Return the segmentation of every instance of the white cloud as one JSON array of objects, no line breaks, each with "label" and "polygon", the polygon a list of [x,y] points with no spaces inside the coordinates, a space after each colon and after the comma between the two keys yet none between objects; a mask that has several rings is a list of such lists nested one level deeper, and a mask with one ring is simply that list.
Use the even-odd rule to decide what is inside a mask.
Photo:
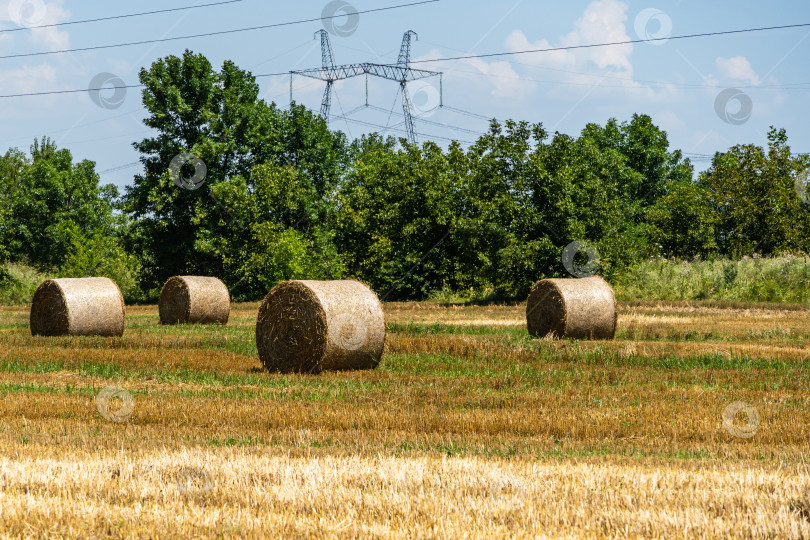
[{"label": "white cloud", "polygon": [[[585,95],[589,95],[598,87],[601,95],[606,92],[643,94],[645,98],[654,99],[658,96],[655,92],[632,81],[633,67],[630,57],[633,51],[632,43],[618,46],[562,50],[524,54],[506,60],[488,61],[480,59],[468,59],[458,62],[459,69],[451,69],[453,77],[475,86],[467,86],[468,90],[486,91],[486,95],[522,102],[532,101],[546,78],[535,73],[522,74],[515,70],[522,64],[564,73],[552,78],[561,83],[552,85],[549,93],[565,100],[578,99]],[[573,23],[573,30],[554,39],[550,38],[530,39],[524,31],[515,28],[505,39],[505,49],[512,52],[536,49],[550,49],[631,40],[626,28],[628,4],[619,0],[595,0],[588,4],[581,16]],[[671,97],[672,89],[665,89],[663,93]]]},{"label": "white cloud", "polygon": [[[571,101],[590,99],[608,99],[634,103],[646,102],[671,103],[673,99],[681,96],[681,92],[675,85],[661,84],[654,87],[633,80],[634,68],[632,61],[633,43],[613,46],[562,50],[517,55],[511,63],[516,66],[522,64],[558,73],[551,76],[544,76],[530,70],[524,77],[534,79],[539,83],[548,78],[546,97]],[[574,22],[572,31],[562,35],[556,40],[544,38],[532,42],[522,30],[515,30],[506,38],[506,48],[511,51],[572,47],[601,43],[622,42],[632,40],[628,33],[628,3],[617,0],[595,0],[588,5],[580,18]]]},{"label": "white cloud", "polygon": [[721,74],[729,78],[743,81],[747,81],[754,85],[758,85],[760,81],[759,77],[757,76],[748,59],[743,56],[736,56],[738,57],[729,58],[717,57],[716,64]]},{"label": "white cloud", "polygon": [[[560,50],[522,54],[506,60],[467,59],[457,62],[458,70],[451,66],[445,69],[466,86],[464,91],[508,99],[517,103],[534,103],[542,87],[546,98],[580,102],[595,99],[626,103],[656,102],[669,104],[682,93],[675,85],[662,84],[654,88],[633,80],[634,69],[631,59],[634,50],[633,43],[614,46]],[[561,35],[535,38],[520,29],[513,30],[505,39],[505,49],[511,52],[539,49],[556,49],[601,43],[629,41],[628,28],[628,3],[617,0],[593,0],[588,4],[580,17],[575,20],[570,31]],[[534,70],[521,69],[523,65],[557,73],[542,74]]]},{"label": "white cloud", "polygon": [[[69,48],[69,34],[55,27],[32,29],[26,27],[65,22],[70,14],[62,8],[62,0],[47,1],[41,0],[0,0],[0,21],[7,28],[26,28],[15,32],[7,32],[3,34],[4,49],[10,53],[15,52],[15,47],[20,46],[19,51],[37,51]],[[57,82],[64,79],[66,73],[75,71],[75,67],[67,67],[63,60],[56,57],[49,57],[36,65],[29,65],[0,71],[0,90],[4,94],[39,92],[54,88]],[[50,102],[47,98],[40,98],[37,105],[42,109],[46,108]]]},{"label": "white cloud", "polygon": [[[574,24],[574,30],[560,38],[559,47],[570,47],[600,43],[627,41],[631,39],[626,30],[628,4],[615,0],[596,0],[588,5],[582,16]],[[626,75],[632,75],[633,67],[630,58],[633,51],[633,44],[559,51],[541,52],[522,56],[522,60],[539,66],[562,67],[596,67],[600,69],[610,68]],[[545,49],[554,47],[545,38],[531,43],[522,31],[514,30],[506,40],[506,47],[512,51],[531,49]]]},{"label": "white cloud", "polygon": [[[562,50],[552,51],[522,55],[521,61],[525,61],[535,65],[542,65],[551,66],[559,68],[572,68],[576,67],[577,59],[573,52]],[[510,52],[526,50],[549,49],[554,48],[547,40],[543,39],[534,42],[530,42],[524,33],[520,30],[515,30],[507,37],[505,45]]]},{"label": "white cloud", "polygon": [[[63,0],[56,0],[49,2],[42,0],[0,0],[0,22],[10,22],[12,28],[53,24],[67,21],[70,15],[63,7]],[[69,34],[58,27],[50,27],[48,28],[37,28],[11,33],[7,33],[5,37],[11,36],[12,39],[18,39],[23,36],[29,42],[47,49],[63,49],[69,47]]]},{"label": "white cloud", "polygon": [[36,92],[41,91],[46,88],[52,87],[57,80],[57,70],[52,66],[48,64],[42,64],[34,66],[28,66],[17,69],[7,70],[0,73],[0,93],[5,94],[12,94]]},{"label": "white cloud", "polygon": [[[517,100],[522,99],[536,92],[537,86],[534,82],[522,80],[509,62],[505,61],[486,62],[476,58],[471,58],[458,61],[445,66],[435,67],[439,71],[446,70],[453,78],[445,78],[445,88],[453,88],[457,80],[459,84],[458,90],[466,93],[486,91],[486,95],[511,100]],[[416,61],[439,59],[443,56],[440,50],[434,49],[414,59]],[[430,70],[435,68],[431,63],[420,65],[415,66]],[[433,79],[430,84],[436,86],[438,81]]]},{"label": "white cloud", "polygon": [[[617,0],[597,0],[588,6],[583,16],[575,24],[575,30],[562,38],[561,42],[565,46],[581,45],[627,41],[631,40],[625,29],[626,13],[629,6],[625,3]],[[609,67],[632,73],[632,65],[629,58],[633,51],[633,44],[620,45],[581,50],[580,54],[602,69]]]},{"label": "white cloud", "polygon": [[[500,98],[514,100],[521,100],[533,94],[537,89],[537,84],[531,81],[522,80],[514,70],[509,62],[504,61],[500,61],[488,63],[476,58],[464,60],[464,62],[477,72],[488,77],[492,87],[489,93],[493,96]],[[486,80],[482,77],[476,77],[474,84],[480,85]]]},{"label": "white cloud", "polygon": [[687,128],[687,124],[679,114],[671,110],[662,110],[656,112],[654,115],[657,125],[666,131],[669,132],[684,130]]}]

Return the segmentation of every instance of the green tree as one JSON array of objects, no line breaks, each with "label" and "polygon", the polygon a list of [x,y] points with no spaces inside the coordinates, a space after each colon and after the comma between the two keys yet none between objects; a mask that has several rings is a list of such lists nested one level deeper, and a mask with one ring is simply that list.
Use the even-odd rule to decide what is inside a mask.
[{"label": "green tree", "polygon": [[809,162],[806,156],[792,156],[785,130],[771,127],[768,136],[768,150],[752,145],[737,145],[725,153],[715,155],[710,169],[700,176],[700,185],[708,190],[713,212],[717,215],[717,242],[723,254],[736,257],[756,253],[767,255],[787,251],[808,250],[808,206],[797,194],[795,180],[798,174],[807,170]]},{"label": "green tree", "polygon": [[536,276],[546,270],[555,250],[548,238],[549,230],[543,226],[542,209],[537,207],[533,196],[537,177],[537,153],[548,136],[542,126],[509,120],[503,126],[493,120],[489,132],[480,138],[467,152],[468,180],[463,184],[464,210],[460,216],[458,245],[465,247],[461,254],[461,270],[475,288],[490,288],[499,296],[515,297],[527,292]]},{"label": "green tree", "polygon": [[60,267],[70,252],[77,236],[92,236],[99,233],[113,237],[119,234],[123,220],[113,209],[118,190],[112,185],[100,186],[94,163],[86,160],[74,164],[71,153],[66,149],[58,149],[54,142],[46,137],[31,146],[30,158],[16,150],[10,150],[0,160],[0,172],[2,176],[2,190],[5,195],[0,214],[3,252],[10,261],[26,263],[43,270],[51,270]]},{"label": "green tree", "polygon": [[661,194],[664,184],[691,177],[691,165],[676,152],[670,152],[665,133],[653,125],[647,116],[634,116],[632,122],[621,124],[612,119],[606,126],[588,125],[578,139],[557,133],[549,143],[543,125],[520,122],[491,123],[490,130],[465,152],[454,144],[445,152],[431,144],[392,149],[389,142],[376,138],[354,145],[357,159],[340,192],[337,236],[340,249],[347,256],[347,270],[398,298],[421,298],[440,288],[489,291],[500,297],[524,297],[538,278],[566,274],[561,257],[564,247],[576,240],[594,243],[601,254],[601,272],[615,272],[651,251],[645,240],[645,209]]},{"label": "green tree", "polygon": [[201,209],[195,218],[207,226],[200,228],[195,247],[196,251],[216,259],[223,269],[222,277],[231,284],[234,297],[244,299],[260,298],[279,281],[290,279],[335,279],[341,277],[343,268],[333,241],[333,208],[330,198],[322,197],[312,183],[295,167],[270,164],[256,166],[248,178],[240,176],[212,186],[212,194],[221,204],[212,215],[208,215]]},{"label": "green tree", "polygon": [[692,179],[693,168],[689,160],[684,160],[680,150],[671,150],[666,132],[654,125],[651,118],[647,115],[634,114],[630,121],[621,124],[618,148],[627,158],[627,165],[640,175],[635,182],[624,184],[622,188],[626,197],[637,201],[644,207],[648,207],[666,193],[666,186],[672,183],[681,183]]},{"label": "green tree", "polygon": [[637,225],[634,218],[638,202],[630,198],[623,190],[623,186],[638,181],[638,174],[628,166],[626,156],[617,148],[608,148],[586,134],[590,128],[586,127],[585,135],[576,139],[557,133],[549,145],[541,149],[535,164],[536,171],[532,188],[535,205],[539,212],[540,227],[536,228],[534,238],[547,237],[554,241],[556,256],[553,266],[544,270],[546,274],[563,275],[562,251],[569,243],[577,241],[589,243],[597,247],[600,255],[600,272],[610,271],[615,266],[624,266],[638,254]]},{"label": "green tree", "polygon": [[[542,213],[545,227],[554,232],[551,236],[559,248],[572,241],[586,241],[596,246],[600,255],[600,272],[610,274],[620,271],[653,251],[645,239],[646,210],[666,191],[667,184],[688,181],[692,176],[692,165],[677,151],[670,151],[666,133],[656,127],[647,115],[634,115],[630,122],[619,123],[614,119],[609,120],[604,127],[594,124],[587,125],[578,139],[557,133],[551,143],[539,149],[536,183],[533,187],[535,205]],[[554,266],[559,271],[561,264]]]},{"label": "green tree", "polygon": [[126,301],[142,301],[143,296],[137,281],[139,265],[136,257],[126,252],[122,244],[120,235],[111,235],[109,230],[100,229],[86,234],[74,228],[70,235],[71,239],[69,249],[57,272],[60,277],[77,277],[100,276],[111,278],[117,283]]},{"label": "green tree", "polygon": [[453,145],[447,155],[434,143],[426,143],[422,147],[407,145],[403,140],[403,147],[393,151],[375,144],[370,144],[354,164],[341,187],[338,197],[338,211],[336,221],[337,245],[346,258],[348,273],[366,281],[386,299],[422,298],[444,286],[458,288],[454,273],[453,240],[452,236],[461,201],[458,195],[459,162],[464,162],[464,155],[457,145]]},{"label": "green tree", "polygon": [[[328,197],[346,165],[348,158],[347,145],[343,134],[330,132],[322,119],[297,105],[283,112],[259,99],[259,87],[251,74],[226,61],[216,72],[205,57],[186,51],[182,57],[169,56],[140,71],[140,80],[145,86],[142,98],[150,116],[144,122],[158,134],[133,145],[141,154],[145,174],[136,176],[124,199],[124,207],[138,223],[138,233],[131,238],[130,249],[143,254],[143,280],[150,287],[158,287],[167,277],[179,273],[224,274],[226,259],[214,250],[197,248],[209,245],[213,229],[225,235],[243,235],[253,224],[231,220],[213,188],[219,183],[232,181],[238,177],[246,178],[248,188],[252,190],[250,176],[256,166],[267,163],[295,166],[300,173],[298,178],[316,191],[320,197]],[[181,153],[189,153],[202,160],[208,169],[204,184],[196,190],[179,189],[168,172],[171,161]],[[303,221],[297,227],[306,229],[312,223]]]},{"label": "green tree", "polygon": [[17,234],[13,217],[14,211],[13,204],[17,197],[18,193],[20,177],[30,163],[24,153],[16,149],[12,149],[0,158],[0,262],[9,261],[16,249],[19,255],[19,239],[14,239]]},{"label": "green tree", "polygon": [[708,190],[691,182],[676,182],[665,196],[659,199],[647,212],[649,243],[662,254],[669,257],[690,258],[697,256],[708,258],[717,253],[716,234],[717,217],[710,203]]}]

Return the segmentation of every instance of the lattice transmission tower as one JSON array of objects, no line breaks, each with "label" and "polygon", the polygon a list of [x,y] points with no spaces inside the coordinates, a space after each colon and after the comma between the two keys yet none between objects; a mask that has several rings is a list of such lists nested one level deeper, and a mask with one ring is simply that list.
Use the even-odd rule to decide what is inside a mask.
[{"label": "lattice transmission tower", "polygon": [[[290,101],[293,102],[293,76],[299,75],[327,82],[322,100],[320,114],[328,122],[331,106],[332,87],[335,81],[343,80],[359,76],[373,76],[399,82],[402,95],[402,104],[408,141],[416,145],[417,136],[413,118],[413,105],[407,87],[408,82],[438,76],[440,80],[440,103],[442,103],[442,73],[414,68],[410,66],[411,43],[414,38],[418,39],[416,32],[409,30],[404,35],[398,59],[396,64],[359,63],[355,64],[335,65],[334,56],[328,34],[326,30],[321,30],[315,33],[316,40],[320,36],[322,56],[322,68],[290,71]],[[368,88],[366,84],[366,105],[368,102]]]}]

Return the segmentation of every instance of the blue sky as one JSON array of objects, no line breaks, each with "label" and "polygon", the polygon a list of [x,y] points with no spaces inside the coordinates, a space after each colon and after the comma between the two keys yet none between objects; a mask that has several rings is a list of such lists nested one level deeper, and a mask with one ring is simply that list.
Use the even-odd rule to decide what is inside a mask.
[{"label": "blue sky", "polygon": [[[706,156],[739,143],[765,144],[768,126],[786,127],[793,152],[810,152],[810,129],[807,118],[810,83],[810,27],[789,30],[476,59],[424,63],[414,66],[443,72],[444,109],[437,108],[438,78],[411,85],[420,142],[432,138],[444,146],[448,137],[468,141],[487,129],[487,121],[475,115],[542,122],[548,130],[576,134],[589,122],[603,123],[611,117],[626,121],[634,112],[649,114],[668,134],[672,146],[694,155],[698,170],[708,167]],[[414,60],[553,47],[810,22],[810,2],[740,0],[735,2],[593,0],[583,2],[443,0],[435,3],[360,15],[351,32],[345,17],[334,20],[337,30],[330,36],[337,62],[395,62],[404,31],[411,29],[420,34],[411,51]],[[66,54],[0,59],[0,95],[85,88],[101,73],[110,73],[127,84],[137,84],[137,71],[160,57],[180,54],[187,48],[206,55],[217,68],[226,58],[258,75],[320,66],[320,49],[312,34],[325,27],[320,21],[249,32]],[[124,95],[105,90],[101,107],[86,93],[0,99],[0,150],[15,147],[27,150],[35,136],[48,135],[73,152],[75,158],[94,160],[102,173],[102,181],[126,186],[139,166],[121,167],[139,160],[130,143],[149,135],[139,89],[130,89]],[[179,36],[320,17],[329,1],[275,2],[245,0],[234,4],[112,21],[0,33],[0,56]],[[207,3],[215,0],[144,0],[136,2],[49,0],[0,0],[0,29],[7,29]],[[365,82],[360,78],[336,84],[330,125],[354,137],[375,129],[368,124],[402,129],[398,84],[374,79],[369,83],[370,108],[365,108]],[[264,99],[286,106],[289,99],[289,76],[259,78]],[[324,83],[298,78],[294,90],[296,100],[318,110]],[[408,3],[397,0],[378,1],[348,0],[357,11]]]}]

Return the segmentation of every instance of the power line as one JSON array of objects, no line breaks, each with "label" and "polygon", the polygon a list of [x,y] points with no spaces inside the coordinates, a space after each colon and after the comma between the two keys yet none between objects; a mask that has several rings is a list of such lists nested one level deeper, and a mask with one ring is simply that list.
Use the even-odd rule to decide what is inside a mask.
[{"label": "power line", "polygon": [[[61,133],[69,132],[77,129],[111,121],[130,115],[142,109],[138,109],[134,109],[124,113],[110,117],[85,123],[75,124],[72,127],[49,131],[50,135]],[[22,140],[29,140],[42,134],[40,133],[0,140],[0,144]]]},{"label": "power line", "polygon": [[[345,115],[345,112],[344,112],[338,95],[336,91],[334,94],[340,110],[341,114],[341,115]],[[351,130],[347,122],[347,129],[349,136],[349,138],[353,139],[354,138],[351,132]]]},{"label": "power line", "polygon": [[[426,119],[416,114],[415,119],[420,123],[431,125],[474,135],[481,136],[485,134],[482,132],[468,129]],[[367,108],[380,112],[388,113],[389,111],[386,109],[372,105],[368,105]],[[404,117],[403,113],[392,113],[399,117]],[[350,114],[345,115],[350,117]],[[364,105],[359,108],[365,107]]]},{"label": "power line", "polygon": [[[343,116],[331,115],[334,118],[351,122],[388,131],[392,131],[407,134],[408,130],[400,129],[396,127],[404,124],[404,121],[394,126],[390,126],[388,127]],[[474,144],[473,142],[459,139],[454,139],[435,135],[425,134],[423,136],[433,139],[444,140],[450,142],[458,142],[466,144]]]},{"label": "power line", "polygon": [[[142,88],[146,85],[139,84],[137,85],[107,86],[98,88],[78,89],[36,92],[4,95],[0,95],[0,98],[24,97],[33,96],[48,95],[74,93],[96,91],[112,90],[134,88]],[[257,66],[268,61],[281,57],[311,42],[308,41],[290,49],[278,55],[264,61],[255,65]],[[290,72],[273,73],[253,75],[254,78],[262,78],[276,76],[287,76]],[[106,118],[104,121],[110,120]],[[0,143],[5,142],[0,140]]]},{"label": "power line", "polygon": [[135,136],[141,134],[148,133],[148,130],[142,129],[141,130],[124,134],[93,139],[77,141],[66,141],[65,144],[74,145],[92,143]]},{"label": "power line", "polygon": [[450,106],[446,105],[440,106],[444,109],[474,118],[484,120],[490,122],[494,117],[490,117]]},{"label": "power line", "polygon": [[127,169],[141,164],[140,160],[135,162],[133,162],[115,167],[98,172],[99,175],[115,172]]},{"label": "power line", "polygon": [[[400,89],[402,88],[398,89],[396,94],[394,98],[394,102],[392,103],[392,107],[386,121],[386,125],[384,129],[383,134],[384,135],[386,131],[388,131],[391,121],[391,117],[394,113],[394,109],[396,106],[397,99],[399,95]],[[403,122],[400,124],[404,124],[404,120]]]},{"label": "power line", "polygon": [[568,46],[539,49],[532,49],[519,51],[479,54],[440,58],[435,59],[415,60],[410,63],[432,63],[446,61],[507,56],[525,54],[583,49],[651,42],[672,40],[676,40],[737,34],[746,33],[799,28],[810,27],[810,23],[803,23],[798,24],[733,30],[692,34],[657,38],[629,40],[594,44]]},{"label": "power line", "polygon": [[[141,88],[146,86],[142,84],[138,84],[136,85],[130,85],[108,86],[96,88],[62,90],[54,91],[48,91],[16,94],[0,95],[0,99],[4,98],[27,97],[33,96],[52,95],[76,93],[95,91],[103,91],[120,89]],[[276,76],[288,76],[290,72],[281,72],[275,73],[254,75],[254,78],[260,78]]]},{"label": "power line", "polygon": [[[802,24],[768,27],[678,36],[640,40],[631,40],[619,42],[540,49],[536,49],[512,52],[494,53],[422,60],[412,60],[411,63],[422,63],[523,54],[598,47],[675,39],[725,35],[749,32],[807,27],[810,23]],[[112,86],[104,88],[81,89],[0,95],[0,99],[8,98],[73,93],[91,91],[112,90],[122,88],[140,88],[144,85],[127,85],[125,86]],[[149,43],[236,32],[316,21],[322,19],[310,19],[257,27],[189,36],[117,45],[103,46],[98,48],[105,48],[145,43]],[[363,11],[358,13],[388,10],[436,2],[441,0],[426,0],[419,2]],[[784,85],[765,85],[753,86],[749,88],[764,88],[803,89],[799,85],[805,85],[810,83],[788,83]],[[89,50],[94,48],[85,48],[60,51],[55,51],[22,55],[0,56],[1,59],[19,56],[25,56],[71,52],[79,50]],[[256,75],[255,78],[288,75],[288,72]],[[569,85],[594,86],[579,83],[563,83]],[[661,82],[665,85],[688,86]],[[609,77],[631,81],[633,80],[617,77]],[[535,80],[540,82],[555,83],[552,81],[545,81]]]},{"label": "power line", "polygon": [[164,9],[138,13],[121,15],[98,18],[39,25],[0,30],[0,33],[5,33],[26,30],[57,27],[62,26],[97,22],[121,19],[179,11],[230,4],[245,1],[243,0],[227,0],[223,1],[204,4]]},{"label": "power line", "polygon": [[[345,117],[332,115],[333,118],[340,119],[351,122],[387,131],[393,131],[407,135],[407,130],[397,128],[392,126],[388,127]],[[427,134],[423,134],[426,138],[443,140],[450,142],[458,142],[466,144],[474,144],[473,142],[469,141]],[[397,125],[405,124],[403,122]]]},{"label": "power line", "polygon": [[[345,15],[341,13],[330,16],[308,19],[243,28],[174,37],[156,39],[114,44],[85,47],[52,51],[46,51],[30,53],[24,53],[0,56],[0,60],[4,59],[29,57],[104,49],[165,42],[238,33],[263,29],[273,28],[294,25],[341,17]],[[358,11],[357,15],[362,14],[385,11],[439,2],[441,0],[423,0],[416,2],[386,7]]]},{"label": "power line", "polygon": [[[445,72],[458,73],[480,77],[540,83],[561,86],[571,86],[607,88],[620,88],[625,89],[632,88],[627,85],[615,84],[581,83],[531,78],[530,77],[495,75],[473,71],[453,69],[446,69]],[[723,87],[718,84],[690,84],[672,83],[664,81],[649,81],[617,77],[605,77],[638,84],[640,88],[661,89],[673,88],[699,91],[708,88],[714,89]],[[808,90],[809,81],[793,83],[758,85],[735,85],[734,88],[754,90],[758,89],[765,90],[771,89],[778,90]],[[572,72],[569,73],[590,77],[601,77],[601,75]],[[653,83],[645,85],[641,83]]]},{"label": "power line", "polygon": [[[713,88],[720,85],[684,83],[670,83],[672,82],[623,77],[607,74],[591,73],[555,68],[522,62],[511,61],[510,64],[546,71],[550,71],[603,79],[613,79],[626,82],[643,83],[650,85],[659,85],[664,88],[670,87],[687,88]],[[484,74],[477,72],[449,69],[447,71],[513,80],[523,80],[553,84],[579,86],[604,86],[582,83],[571,83],[563,81],[552,81],[519,77],[507,77]],[[746,89],[774,88],[795,89],[807,89],[799,87],[809,85],[810,82],[791,83],[762,85],[734,85],[735,88]],[[426,40],[420,40],[424,43],[453,51],[462,52],[466,51]],[[626,86],[615,85],[609,87],[626,88]]]},{"label": "power line", "polygon": [[[715,154],[705,154],[690,152],[681,152],[686,158],[703,161],[704,160],[713,160],[717,154],[724,154],[727,152],[718,152]],[[792,152],[790,155],[795,158],[795,157],[806,156],[810,155],[810,154],[806,153],[798,153]]]},{"label": "power line", "polygon": [[120,89],[139,88],[145,85],[131,85],[111,86],[99,88],[77,89],[38,92],[30,93],[25,93],[4,95],[0,95],[0,98],[9,98],[31,96],[51,95],[60,94],[64,94],[84,92]]}]

